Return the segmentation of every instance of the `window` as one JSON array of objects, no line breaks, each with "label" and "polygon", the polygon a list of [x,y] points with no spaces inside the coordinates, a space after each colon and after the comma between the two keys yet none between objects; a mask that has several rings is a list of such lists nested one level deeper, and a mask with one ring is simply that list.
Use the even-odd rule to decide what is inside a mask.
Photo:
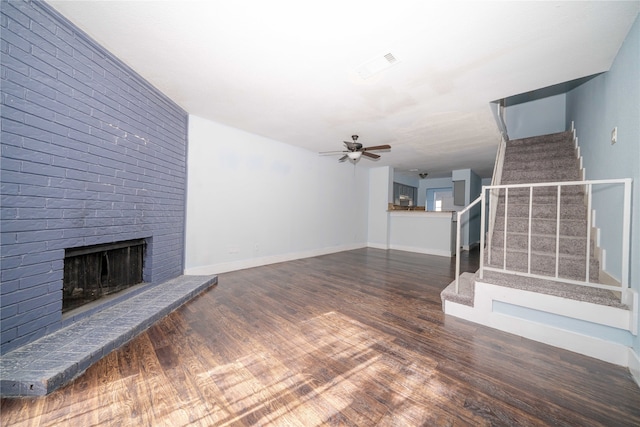
[{"label": "window", "polygon": [[450,211],[455,210],[453,206],[453,189],[450,187],[446,187],[444,188],[435,188],[427,189],[427,204],[426,208],[430,211]]}]

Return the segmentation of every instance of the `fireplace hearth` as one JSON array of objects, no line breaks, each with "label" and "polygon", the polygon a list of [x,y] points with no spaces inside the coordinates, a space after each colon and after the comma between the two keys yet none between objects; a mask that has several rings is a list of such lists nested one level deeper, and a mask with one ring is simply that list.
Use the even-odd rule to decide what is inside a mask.
[{"label": "fireplace hearth", "polygon": [[143,269],[146,244],[145,239],[139,239],[68,249],[65,252],[64,267],[62,312],[65,313],[86,304],[90,303],[107,295],[116,293],[143,282]]}]

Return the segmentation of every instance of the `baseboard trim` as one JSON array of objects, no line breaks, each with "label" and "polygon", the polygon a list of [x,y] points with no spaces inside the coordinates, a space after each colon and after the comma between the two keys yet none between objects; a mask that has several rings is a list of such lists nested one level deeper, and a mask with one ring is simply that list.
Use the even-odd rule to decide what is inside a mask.
[{"label": "baseboard trim", "polygon": [[628,357],[629,361],[628,366],[631,374],[636,383],[640,388],[640,356],[635,352],[633,348],[629,348],[629,355]]},{"label": "baseboard trim", "polygon": [[390,249],[389,248],[388,244],[374,243],[370,242],[365,246],[372,248],[386,250]]},{"label": "baseboard trim", "polygon": [[319,256],[367,247],[365,243],[360,244],[344,245],[313,250],[290,253],[274,255],[256,258],[247,259],[196,267],[186,268],[184,274],[187,275],[205,275],[218,274],[245,269],[278,263]]},{"label": "baseboard trim", "polygon": [[427,248],[413,247],[401,245],[397,245],[391,244],[389,249],[405,251],[409,252],[425,254],[430,255],[434,255],[448,257],[452,257],[452,252],[444,250]]}]

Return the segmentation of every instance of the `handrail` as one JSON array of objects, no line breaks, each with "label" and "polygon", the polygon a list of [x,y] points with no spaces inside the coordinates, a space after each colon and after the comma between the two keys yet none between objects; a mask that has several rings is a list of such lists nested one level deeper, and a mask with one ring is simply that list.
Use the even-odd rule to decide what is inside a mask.
[{"label": "handrail", "polygon": [[[460,242],[461,220],[462,215],[469,211],[472,207],[476,205],[480,202],[484,200],[484,190],[483,193],[476,199],[460,211],[457,212],[456,231],[456,253],[455,292],[457,294],[459,290],[460,261]],[[481,232],[481,256],[484,237]],[[483,213],[481,217],[484,217]],[[484,203],[481,204],[484,206]]]},{"label": "handrail", "polygon": [[493,171],[494,171],[492,177],[491,185],[499,185],[501,178],[504,161],[506,149],[506,140],[502,137],[499,144]]},{"label": "handrail", "polygon": [[[504,162],[506,151],[506,145],[508,138],[506,140],[504,136],[501,139],[495,161],[491,185],[499,185],[501,182]],[[488,243],[490,246],[495,223],[497,208],[497,203],[499,196],[499,189],[496,194],[494,191],[490,192],[489,209],[489,228],[487,237],[488,239]]]},{"label": "handrail", "polygon": [[492,110],[496,124],[501,135],[504,140],[509,141],[506,123],[505,124],[504,116],[505,108],[504,103],[504,99],[497,102],[489,103],[497,108]]}]

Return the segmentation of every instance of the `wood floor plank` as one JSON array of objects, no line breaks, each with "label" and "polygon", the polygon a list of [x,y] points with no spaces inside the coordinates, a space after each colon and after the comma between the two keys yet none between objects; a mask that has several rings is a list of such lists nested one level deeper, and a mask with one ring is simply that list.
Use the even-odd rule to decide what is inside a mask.
[{"label": "wood floor plank", "polygon": [[[291,402],[291,398],[288,395],[292,393],[299,394],[301,390],[305,389],[304,385],[306,380],[299,377],[297,371],[291,369],[289,364],[281,380],[278,376],[272,378],[274,371],[278,371],[284,366],[280,366],[280,359],[292,353],[288,351],[284,354],[279,354],[279,348],[277,347],[265,354],[272,354],[276,356],[268,359],[273,362],[259,369],[264,373],[260,376],[263,382],[263,386],[273,388],[272,383],[276,385],[276,389],[269,391],[275,393],[266,403],[277,402],[279,406],[286,406],[292,404],[298,406],[297,402]],[[236,317],[236,313],[232,311],[226,310],[222,306],[222,311],[218,314],[225,322],[229,322],[227,328],[220,328],[221,334],[228,333],[225,342],[234,342],[243,343],[239,348],[246,349],[240,353],[226,354],[226,360],[242,361],[246,368],[255,371],[257,368],[249,361],[258,356],[264,354],[265,348],[261,343],[256,341],[252,338],[252,334],[242,334],[231,325],[244,324],[243,319]],[[310,413],[305,414],[302,425],[308,425],[317,415],[313,409]],[[287,383],[291,384],[288,390],[278,383],[284,379]],[[225,347],[223,350],[232,351],[237,351],[238,348]],[[252,349],[250,353],[245,350],[248,348]],[[295,424],[290,420],[291,416],[288,416],[290,423]],[[265,342],[269,344],[271,340]]]},{"label": "wood floor plank", "polygon": [[[164,362],[172,367],[167,374],[167,378],[181,395],[182,406],[187,410],[190,424],[205,423],[209,425],[220,425],[229,415],[220,401],[220,391],[212,385],[205,373],[213,363],[209,358],[205,364],[200,361],[207,356],[204,351],[200,351],[198,355],[192,351],[199,346],[193,343],[189,328],[185,324],[181,315],[168,317],[166,322],[160,322],[149,330],[161,330],[165,335],[166,340],[160,340],[164,345],[156,349],[156,354],[165,352],[169,348],[173,348],[171,360]],[[158,341],[152,340],[155,346]]]},{"label": "wood floor plank", "polygon": [[43,407],[45,403],[45,399],[34,399],[29,405],[25,405],[20,399],[2,399],[2,402],[0,406],[0,425],[7,426],[12,426],[35,427],[42,425],[40,421],[43,413]]},{"label": "wood floor plank", "polygon": [[[454,265],[451,259],[399,251],[361,249],[222,274],[217,284],[94,365],[72,383],[46,397],[0,400],[1,424],[15,426],[268,426],[487,426],[538,425],[640,426],[640,391],[627,369],[444,315],[439,293],[452,280]],[[461,256],[462,271],[476,271],[477,255],[465,253]]]}]

